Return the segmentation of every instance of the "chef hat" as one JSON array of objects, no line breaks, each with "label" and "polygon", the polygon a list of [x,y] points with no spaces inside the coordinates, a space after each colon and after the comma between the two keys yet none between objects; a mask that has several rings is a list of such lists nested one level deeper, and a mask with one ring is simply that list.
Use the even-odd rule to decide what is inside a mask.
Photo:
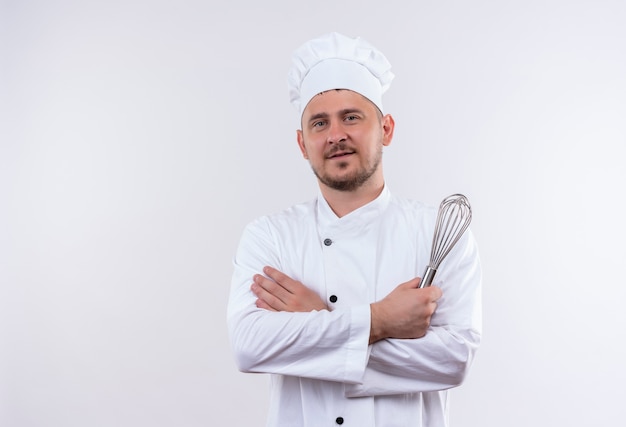
[{"label": "chef hat", "polygon": [[389,87],[395,75],[390,71],[391,65],[382,53],[362,38],[350,38],[338,33],[331,33],[309,41],[294,51],[292,59],[293,63],[288,75],[288,82],[290,101],[301,115],[312,98],[322,92],[333,89],[348,89],[361,94],[370,100],[383,112],[382,95]]}]

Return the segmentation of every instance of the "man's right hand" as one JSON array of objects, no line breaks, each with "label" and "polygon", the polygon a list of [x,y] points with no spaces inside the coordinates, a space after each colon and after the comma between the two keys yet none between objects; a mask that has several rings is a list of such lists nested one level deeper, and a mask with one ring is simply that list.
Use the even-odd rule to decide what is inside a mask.
[{"label": "man's right hand", "polygon": [[437,301],[442,295],[441,289],[434,286],[419,289],[420,278],[415,278],[398,286],[382,300],[371,304],[371,317],[370,344],[380,340],[388,338],[411,339],[423,337],[429,327],[431,317],[437,306]]}]

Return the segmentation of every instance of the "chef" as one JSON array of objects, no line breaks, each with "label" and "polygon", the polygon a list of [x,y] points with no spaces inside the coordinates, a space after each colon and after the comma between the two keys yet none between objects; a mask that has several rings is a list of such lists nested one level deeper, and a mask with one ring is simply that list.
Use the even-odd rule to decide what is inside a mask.
[{"label": "chef", "polygon": [[259,218],[246,226],[236,252],[228,309],[229,333],[237,366],[241,371],[271,374],[270,405],[267,426],[332,426],[369,427],[448,426],[448,390],[462,383],[475,356],[481,334],[481,270],[477,246],[471,232],[467,232],[440,266],[432,287],[419,288],[420,276],[428,263],[437,210],[418,202],[393,196],[383,177],[382,153],[392,142],[395,122],[383,107],[382,98],[394,76],[384,55],[365,40],[333,33],[308,41],[293,53],[293,64],[288,76],[290,100],[301,116],[301,128],[297,132],[297,141],[303,157],[309,162],[320,188],[314,200]]}]

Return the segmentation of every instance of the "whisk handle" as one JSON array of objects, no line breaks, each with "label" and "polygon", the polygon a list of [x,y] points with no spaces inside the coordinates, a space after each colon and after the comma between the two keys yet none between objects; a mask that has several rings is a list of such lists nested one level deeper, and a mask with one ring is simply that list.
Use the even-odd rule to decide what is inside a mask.
[{"label": "whisk handle", "polygon": [[437,270],[428,266],[420,281],[419,288],[423,288],[431,285]]}]

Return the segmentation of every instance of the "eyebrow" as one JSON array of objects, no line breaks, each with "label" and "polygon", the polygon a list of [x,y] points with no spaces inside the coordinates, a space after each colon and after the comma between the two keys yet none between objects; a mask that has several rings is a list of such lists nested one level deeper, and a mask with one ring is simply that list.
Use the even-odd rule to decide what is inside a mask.
[{"label": "eyebrow", "polygon": [[327,113],[318,113],[316,114],[315,114],[308,119],[308,123],[310,123],[316,120],[321,119],[325,119],[329,117],[329,114]]},{"label": "eyebrow", "polygon": [[348,109],[341,110],[339,113],[341,116],[353,113],[357,113],[362,115],[366,114],[363,111],[357,108],[346,108]]},{"label": "eyebrow", "polygon": [[[356,113],[364,115],[363,111],[357,108],[348,108],[341,110],[336,113],[340,116],[342,116],[353,113]],[[308,123],[312,123],[310,122],[320,119],[326,119],[331,116],[329,114],[325,112],[321,112],[313,115],[308,119]]]}]

